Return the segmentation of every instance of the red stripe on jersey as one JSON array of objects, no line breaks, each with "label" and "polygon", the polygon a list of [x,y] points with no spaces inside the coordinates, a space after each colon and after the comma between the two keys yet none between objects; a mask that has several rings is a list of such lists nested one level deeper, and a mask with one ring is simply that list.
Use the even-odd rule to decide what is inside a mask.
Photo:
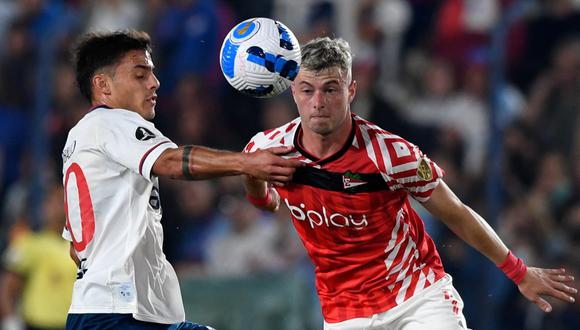
[{"label": "red stripe on jersey", "polygon": [[145,153],[142,157],[139,164],[139,174],[142,175],[142,168],[145,160],[152,151],[161,145],[166,143],[170,143],[170,141],[162,141],[151,148],[146,152]]},{"label": "red stripe on jersey", "polygon": [[287,133],[291,131],[297,124],[295,123],[290,123],[287,127],[285,131]]},{"label": "red stripe on jersey", "polygon": [[248,143],[245,149],[244,150],[245,152],[249,152],[253,147],[255,144],[255,142],[253,141],[249,143]]},{"label": "red stripe on jersey", "polygon": [[278,130],[279,131],[277,131],[268,138],[271,140],[272,140],[278,135],[282,132]]}]

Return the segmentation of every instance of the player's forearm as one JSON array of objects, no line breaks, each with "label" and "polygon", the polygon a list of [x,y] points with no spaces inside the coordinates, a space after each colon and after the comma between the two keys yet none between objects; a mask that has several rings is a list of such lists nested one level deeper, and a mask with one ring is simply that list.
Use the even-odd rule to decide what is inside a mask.
[{"label": "player's forearm", "polygon": [[423,204],[429,212],[439,219],[452,231],[459,237],[468,244],[487,257],[497,265],[504,261],[508,253],[508,249],[496,233],[483,218],[469,207],[462,203],[442,181],[440,186],[436,188],[430,200]]},{"label": "player's forearm", "polygon": [[264,180],[259,180],[247,175],[243,175],[243,180],[244,186],[246,193],[254,198],[264,198],[267,193],[267,184]]},{"label": "player's forearm", "polygon": [[157,175],[170,177],[175,179],[194,180],[200,180],[223,176],[239,175],[243,173],[244,163],[244,154],[226,151],[221,151],[199,146],[185,146],[175,149],[168,149],[158,158],[153,167],[153,173]]},{"label": "player's forearm", "polygon": [[486,221],[476,212],[466,205],[462,204],[461,209],[457,213],[450,216],[445,220],[442,220],[455,234],[468,244],[484,255],[497,265],[504,261],[508,253],[508,249],[496,233]]},{"label": "player's forearm", "polygon": [[273,188],[269,187],[266,181],[260,180],[248,175],[244,175],[244,185],[246,192],[248,201],[256,207],[260,209],[272,212],[276,212],[279,208],[280,202],[280,197],[277,191]]}]

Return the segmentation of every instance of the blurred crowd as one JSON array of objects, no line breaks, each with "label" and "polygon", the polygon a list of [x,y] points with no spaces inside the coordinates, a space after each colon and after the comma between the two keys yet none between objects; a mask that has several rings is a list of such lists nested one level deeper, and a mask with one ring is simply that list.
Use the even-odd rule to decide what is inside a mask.
[{"label": "blurred crowd", "polygon": [[[0,113],[0,248],[4,273],[18,276],[20,283],[0,282],[0,315],[5,319],[14,312],[18,289],[24,287],[44,256],[32,253],[38,260],[22,258],[24,240],[44,232],[59,235],[52,224],[54,213],[44,208],[35,215],[34,195],[54,202],[54,192],[61,183],[61,151],[68,131],[90,108],[77,91],[69,54],[75,38],[86,31],[138,28],[151,34],[156,73],[161,82],[155,125],[177,144],[197,144],[239,151],[256,132],[278,126],[298,116],[290,94],[263,100],[242,95],[228,86],[219,69],[219,51],[223,38],[234,24],[249,17],[272,17],[285,23],[303,43],[316,36],[340,36],[349,41],[354,51],[353,74],[359,86],[352,111],[413,142],[445,169],[447,185],[491,223],[510,248],[530,265],[565,267],[580,277],[580,77],[580,1],[576,0],[325,0],[0,0]],[[161,192],[164,217],[166,254],[182,278],[193,276],[245,276],[266,272],[283,272],[311,268],[285,209],[274,215],[261,213],[245,201],[239,177],[200,182],[161,181]],[[545,315],[523,300],[509,280],[436,221],[420,211],[466,304],[465,313],[471,329],[576,329],[580,321],[580,304],[556,304],[553,313]],[[500,41],[500,62],[493,41],[503,25],[505,38]],[[524,1],[518,16],[507,24],[506,13]],[[69,275],[50,273],[46,275],[73,282]],[[43,94],[48,103],[48,113],[40,113]],[[41,328],[42,324],[25,316],[25,321]]]}]

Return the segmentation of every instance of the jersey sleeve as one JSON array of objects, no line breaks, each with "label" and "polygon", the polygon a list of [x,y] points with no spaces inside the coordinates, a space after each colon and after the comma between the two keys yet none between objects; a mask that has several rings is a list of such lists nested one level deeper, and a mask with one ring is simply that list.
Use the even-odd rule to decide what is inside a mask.
[{"label": "jersey sleeve", "polygon": [[155,162],[162,152],[170,148],[177,148],[176,144],[162,134],[153,124],[140,117],[123,115],[112,118],[104,118],[99,122],[100,127],[98,138],[98,143],[103,152],[116,162],[143,176],[147,180],[151,181],[151,170]]},{"label": "jersey sleeve", "polygon": [[265,133],[261,132],[252,137],[252,138],[243,149],[243,152],[247,153],[254,152],[262,148],[261,146],[262,146],[264,138],[264,134]]},{"label": "jersey sleeve", "polygon": [[377,135],[373,145],[374,152],[377,156],[377,164],[384,178],[391,190],[405,189],[413,198],[423,203],[428,200],[444,175],[444,171],[433,161],[426,156],[418,147],[402,138],[395,135],[387,134],[381,136]]},{"label": "jersey sleeve", "polygon": [[243,151],[246,152],[254,152],[258,150],[265,149],[272,147],[285,146],[291,146],[293,141],[292,140],[291,132],[296,129],[298,122],[297,118],[296,119],[284,125],[274,129],[270,129],[259,133],[253,136],[246,146]]}]

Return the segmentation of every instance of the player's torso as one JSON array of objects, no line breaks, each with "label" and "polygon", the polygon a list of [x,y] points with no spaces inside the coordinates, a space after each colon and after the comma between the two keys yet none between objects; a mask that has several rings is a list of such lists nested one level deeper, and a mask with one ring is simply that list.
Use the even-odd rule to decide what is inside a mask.
[{"label": "player's torso", "polygon": [[[317,286],[326,322],[338,322],[350,318],[367,316],[387,310],[401,303],[444,275],[440,259],[430,238],[426,235],[422,221],[411,207],[407,191],[403,189],[393,189],[393,180],[388,178],[385,170],[381,171],[377,165],[381,144],[398,147],[399,141],[370,141],[364,135],[367,128],[359,125],[351,134],[352,141],[347,143],[338,153],[324,160],[315,159],[299,146],[289,157],[302,160],[309,165],[305,168],[297,169],[291,184],[277,188],[283,203],[290,209],[294,225],[316,268]],[[265,146],[275,146],[267,139],[278,140],[295,145],[299,136],[292,133],[298,123],[281,128],[279,135],[273,131],[253,141]],[[393,149],[389,163],[397,166],[396,158],[400,154]],[[280,139],[280,134],[287,134]]]},{"label": "player's torso", "polygon": [[[340,158],[317,168],[309,167],[297,170],[292,183],[283,188],[278,189],[282,201],[290,210],[295,227],[316,267],[318,288],[323,294],[336,295],[344,290],[359,291],[367,291],[386,287],[397,282],[400,268],[404,264],[417,268],[422,266],[424,257],[422,247],[425,238],[422,223],[410,206],[406,192],[400,191],[391,191],[374,165],[363,150],[351,148]],[[399,254],[407,249],[407,256]]]},{"label": "player's torso", "polygon": [[[98,137],[95,133],[91,118],[85,117],[69,134],[63,153],[63,182],[66,192],[67,227],[73,238],[73,243],[81,259],[86,259],[85,267],[100,261],[108,264],[123,263],[145,232],[147,227],[153,225],[161,234],[161,209],[157,179],[149,182],[136,173],[112,160],[99,147]],[[96,268],[90,272],[97,272],[100,267],[97,263]]]},{"label": "player's torso", "polygon": [[[103,142],[99,136],[96,114],[90,113],[70,131],[63,153],[63,182],[65,189],[65,209],[67,213],[66,228],[81,262],[75,287],[71,312],[105,312],[142,313],[140,309],[149,308],[148,296],[161,295],[166,286],[172,286],[171,295],[179,290],[176,278],[162,251],[163,233],[161,222],[162,211],[159,196],[158,178],[154,177],[149,181],[134,171],[112,159],[102,148]],[[146,294],[138,299],[139,292]],[[166,316],[157,311],[160,317]]]}]

